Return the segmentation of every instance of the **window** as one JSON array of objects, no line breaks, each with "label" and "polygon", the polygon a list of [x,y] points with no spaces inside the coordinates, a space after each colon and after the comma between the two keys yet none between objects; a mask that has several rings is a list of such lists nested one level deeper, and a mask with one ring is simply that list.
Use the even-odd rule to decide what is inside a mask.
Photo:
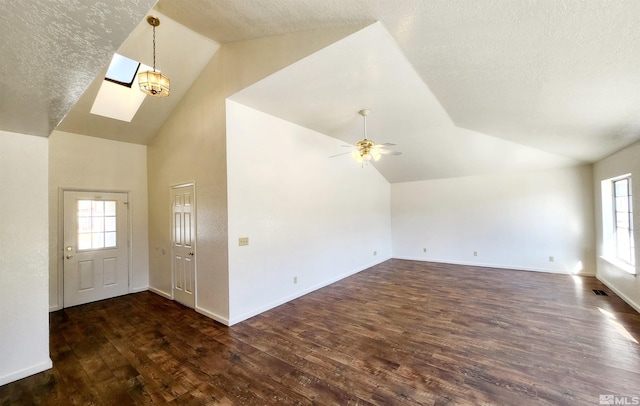
[{"label": "window", "polygon": [[624,178],[613,180],[613,197],[614,227],[615,243],[616,247],[615,256],[618,260],[631,265],[635,265],[634,237],[633,234],[633,212],[632,205],[631,176]]},{"label": "window", "polygon": [[637,274],[635,266],[635,249],[633,219],[632,192],[632,184],[631,173],[601,181],[602,203],[602,231],[603,235],[602,258],[617,268],[632,274]]},{"label": "window", "polygon": [[137,72],[140,70],[150,70],[152,68],[116,53],[113,57],[103,81],[97,94],[92,107],[89,113],[126,122],[131,122],[146,97],[145,93],[141,92],[137,84]]},{"label": "window", "polygon": [[131,59],[115,53],[110,64],[105,77],[106,80],[128,87],[132,86],[135,76],[139,69],[140,63]]},{"label": "window", "polygon": [[77,236],[78,250],[89,250],[116,247],[116,201],[88,200],[79,200],[77,216],[78,224]]}]

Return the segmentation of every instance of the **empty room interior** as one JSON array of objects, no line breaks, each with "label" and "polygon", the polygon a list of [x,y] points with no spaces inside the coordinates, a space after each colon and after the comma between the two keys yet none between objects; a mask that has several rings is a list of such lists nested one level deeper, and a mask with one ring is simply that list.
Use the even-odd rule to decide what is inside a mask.
[{"label": "empty room interior", "polygon": [[640,404],[640,278],[637,270],[640,188],[640,4],[632,0],[430,1],[340,0],[184,0],[38,1],[0,3],[0,219],[0,404],[379,404],[443,405],[448,404]]}]

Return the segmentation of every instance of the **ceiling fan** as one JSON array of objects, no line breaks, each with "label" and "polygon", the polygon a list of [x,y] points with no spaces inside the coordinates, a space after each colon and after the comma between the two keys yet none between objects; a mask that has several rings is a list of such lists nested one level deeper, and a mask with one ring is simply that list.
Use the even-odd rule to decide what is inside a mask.
[{"label": "ceiling fan", "polygon": [[[351,153],[354,160],[361,164],[370,161],[378,161],[382,155],[400,155],[401,152],[389,150],[384,148],[396,145],[392,143],[376,144],[374,141],[367,138],[367,132],[366,119],[370,111],[367,109],[359,110],[359,114],[363,117],[364,123],[364,139],[358,142],[353,151],[339,154],[332,156],[335,157]],[[344,147],[354,148],[352,146],[344,145]]]}]

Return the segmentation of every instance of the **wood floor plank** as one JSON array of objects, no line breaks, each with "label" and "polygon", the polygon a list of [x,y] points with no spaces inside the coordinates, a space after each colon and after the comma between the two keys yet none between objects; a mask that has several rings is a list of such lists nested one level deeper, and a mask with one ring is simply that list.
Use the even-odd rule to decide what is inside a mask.
[{"label": "wood floor plank", "polygon": [[[395,260],[391,260],[229,328],[180,305],[147,291],[50,313],[52,369],[0,387],[0,405],[132,405],[155,404],[184,405],[532,405],[597,405],[601,394],[640,396],[640,315],[595,278]],[[609,296],[596,296],[591,289],[603,289]]]}]

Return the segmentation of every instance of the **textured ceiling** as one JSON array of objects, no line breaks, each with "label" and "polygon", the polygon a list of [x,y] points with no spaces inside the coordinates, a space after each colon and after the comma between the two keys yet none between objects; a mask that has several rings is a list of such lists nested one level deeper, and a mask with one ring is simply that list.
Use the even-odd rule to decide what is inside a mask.
[{"label": "textured ceiling", "polygon": [[636,0],[522,0],[486,0],[479,2],[460,0],[421,1],[417,0],[310,0],[244,1],[179,0],[158,3],[159,8],[200,33],[221,42],[230,42],[321,27],[379,21],[384,25],[409,61],[457,126],[584,161],[594,161],[640,139],[640,8]]},{"label": "textured ceiling", "polygon": [[[230,97],[234,101],[342,140],[352,145],[363,138],[363,123],[358,111],[363,108],[371,109],[368,118],[368,137],[378,142],[389,142],[397,144],[393,149],[403,151],[403,156],[386,156],[375,165],[389,182],[399,182],[497,172],[505,170],[517,171],[553,168],[578,164],[576,160],[456,126],[438,100],[418,75],[381,23],[375,23],[279,71]],[[334,159],[352,159],[348,154]],[[343,151],[331,151],[327,156],[338,154]]]},{"label": "textured ceiling", "polygon": [[[57,128],[58,130],[127,142],[142,144],[148,144],[163,125],[164,121],[178,104],[195,79],[219,47],[219,44],[188,29],[154,9],[152,14],[160,19],[160,25],[156,30],[157,68],[171,79],[171,95],[165,98],[146,97],[130,123],[90,114],[91,109],[108,67],[108,62],[94,79],[88,88]],[[120,54],[150,66],[153,64],[152,49],[152,27],[143,18],[124,43],[117,50]]]},{"label": "textured ceiling", "polygon": [[112,0],[108,2],[84,0],[37,0],[31,1],[3,0],[0,5],[0,129],[36,135],[48,136],[78,99],[125,39],[153,5],[156,0]]},{"label": "textured ceiling", "polygon": [[[242,96],[245,104],[260,105],[260,87],[281,86],[273,95],[270,109],[293,122],[351,141],[358,108],[371,107],[370,129],[383,141],[393,140],[404,154],[376,165],[385,176],[396,181],[452,176],[497,170],[517,170],[524,165],[553,166],[598,160],[640,139],[640,7],[636,0],[485,0],[477,3],[464,0],[241,0],[160,0],[154,8],[175,22],[175,38],[205,36],[215,51],[217,44],[307,30],[350,25],[366,26],[378,20],[393,44],[380,43],[383,51],[400,57],[402,66],[411,68],[414,74],[401,76],[388,72],[376,79],[385,90],[412,86],[420,92],[407,92],[404,99],[377,92],[359,100],[352,87],[319,71],[313,86],[317,101],[289,106],[286,99],[306,96],[288,84],[304,77],[288,68]],[[146,34],[128,36],[143,20],[153,1],[130,1],[41,0],[29,2],[3,1],[0,5],[0,129],[47,136],[67,113],[70,119],[60,127],[84,134],[146,143],[157,129],[122,125],[104,135],[95,129],[106,127],[87,116],[82,99],[73,112],[69,110],[88,87],[86,98],[91,99],[91,81],[100,77],[113,52],[121,46],[135,54],[149,46]],[[310,56],[317,64],[335,69],[371,69],[362,52],[376,50],[378,38],[360,41],[342,60],[332,60],[332,52],[339,54],[340,47]],[[168,75],[161,58],[174,69],[201,64],[202,54],[172,48],[159,50],[159,65]],[[161,122],[173,107],[148,108],[141,115]],[[344,100],[344,112],[318,106],[335,104],[335,100]]]}]

